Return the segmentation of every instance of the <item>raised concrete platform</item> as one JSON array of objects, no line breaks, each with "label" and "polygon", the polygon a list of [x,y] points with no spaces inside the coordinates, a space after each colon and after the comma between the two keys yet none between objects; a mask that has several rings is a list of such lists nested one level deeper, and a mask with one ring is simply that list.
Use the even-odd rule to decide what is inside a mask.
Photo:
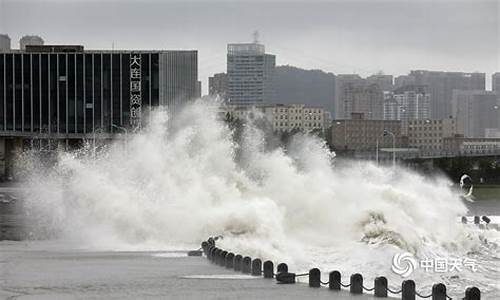
[{"label": "raised concrete platform", "polygon": [[204,257],[187,257],[184,252],[91,252],[71,250],[62,250],[57,243],[41,242],[12,242],[2,241],[0,245],[0,299],[138,299],[151,298],[174,299],[329,299],[376,299],[372,295],[352,296],[346,291],[337,292],[322,288],[310,288],[305,284],[284,285],[277,284],[275,280],[249,276],[212,264]]}]

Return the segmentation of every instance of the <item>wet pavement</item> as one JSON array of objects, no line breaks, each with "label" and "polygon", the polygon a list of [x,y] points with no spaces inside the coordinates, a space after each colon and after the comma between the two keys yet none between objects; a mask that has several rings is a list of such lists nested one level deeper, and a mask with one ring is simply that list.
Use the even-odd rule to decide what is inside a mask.
[{"label": "wet pavement", "polygon": [[304,283],[289,285],[277,284],[275,280],[249,276],[212,264],[204,257],[187,257],[185,252],[102,252],[75,250],[59,250],[66,247],[52,243],[40,242],[19,242],[1,241],[0,246],[0,299],[138,299],[151,298],[174,299],[376,299],[372,295],[352,296],[346,291],[336,292],[325,288],[310,288]]}]

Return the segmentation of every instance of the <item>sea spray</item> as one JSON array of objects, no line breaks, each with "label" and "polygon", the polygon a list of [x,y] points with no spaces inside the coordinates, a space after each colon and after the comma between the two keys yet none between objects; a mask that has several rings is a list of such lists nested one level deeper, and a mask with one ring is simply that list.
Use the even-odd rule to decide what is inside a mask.
[{"label": "sea spray", "polygon": [[85,248],[123,250],[150,249],[160,250],[193,246],[210,235],[221,234],[225,237],[221,242],[224,247],[255,257],[288,262],[294,269],[301,270],[316,266],[326,270],[337,269],[346,274],[360,272],[369,278],[379,275],[387,276],[398,285],[402,278],[390,272],[390,265],[394,254],[407,251],[419,258],[430,256],[461,257],[479,257],[482,274],[464,270],[454,282],[447,274],[429,274],[417,269],[413,275],[424,288],[437,280],[460,286],[472,283],[491,290],[492,281],[483,279],[498,276],[498,250],[494,246],[499,234],[467,228],[456,220],[467,212],[465,207],[446,179],[438,177],[428,177],[400,168],[395,169],[380,167],[368,162],[352,162],[342,167],[332,167],[334,156],[321,140],[309,134],[297,134],[290,139],[285,147],[280,146],[277,138],[269,132],[264,117],[256,112],[235,128],[223,121],[217,113],[217,103],[197,101],[170,119],[164,108],[154,111],[147,126],[139,133],[129,134],[127,141],[119,140],[96,150],[89,141],[82,150],[58,153],[56,163],[50,167],[40,162],[38,152],[25,153],[19,160],[20,171],[27,187],[26,204],[33,227],[33,238],[51,237],[70,241]]}]

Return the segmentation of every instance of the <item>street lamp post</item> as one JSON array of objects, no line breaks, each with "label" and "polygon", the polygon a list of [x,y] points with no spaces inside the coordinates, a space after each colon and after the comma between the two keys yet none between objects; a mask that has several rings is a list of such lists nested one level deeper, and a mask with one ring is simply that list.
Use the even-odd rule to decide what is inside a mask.
[{"label": "street lamp post", "polygon": [[97,128],[99,129],[93,130],[93,154],[95,160],[96,157],[96,132],[99,132],[97,133],[102,134],[103,131],[102,128]]},{"label": "street lamp post", "polygon": [[[396,165],[395,146],[395,137],[394,133],[391,132],[386,129],[385,128],[382,136],[391,135],[392,137],[393,142],[392,153],[393,169]],[[376,141],[376,160],[377,166],[379,163],[379,138],[377,138]]]},{"label": "street lamp post", "polygon": [[115,124],[112,124],[112,127],[123,131],[125,132],[125,139],[126,147],[128,150],[128,130],[126,128],[119,126]]}]

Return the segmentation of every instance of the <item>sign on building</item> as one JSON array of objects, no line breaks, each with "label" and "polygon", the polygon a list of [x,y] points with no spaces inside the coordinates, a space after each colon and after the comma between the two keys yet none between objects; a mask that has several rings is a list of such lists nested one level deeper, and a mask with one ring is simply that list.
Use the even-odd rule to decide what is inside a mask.
[{"label": "sign on building", "polygon": [[142,87],[141,77],[141,55],[137,53],[131,53],[130,58],[130,125],[134,128],[139,128],[141,125],[141,118],[142,96],[141,85]]}]

